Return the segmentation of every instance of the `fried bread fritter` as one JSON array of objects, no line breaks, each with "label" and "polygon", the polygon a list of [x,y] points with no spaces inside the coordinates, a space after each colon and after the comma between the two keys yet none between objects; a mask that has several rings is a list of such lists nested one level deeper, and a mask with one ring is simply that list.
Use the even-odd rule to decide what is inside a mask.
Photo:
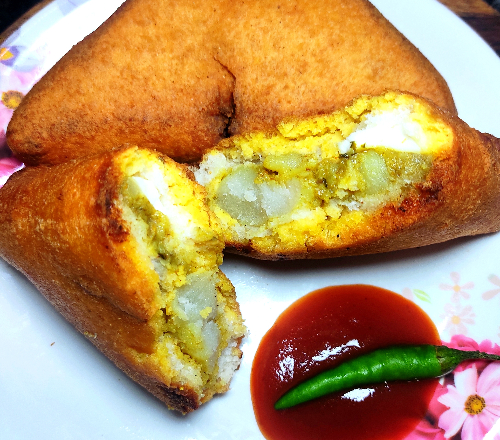
[{"label": "fried bread fritter", "polygon": [[224,137],[250,131],[272,128],[286,116],[301,117],[331,112],[343,106],[360,94],[378,94],[388,89],[406,90],[421,95],[454,112],[454,102],[445,81],[425,57],[366,0],[249,0],[196,0],[185,2],[170,0],[129,0],[98,29],[70,50],[29,92],[16,111],[8,127],[7,142],[17,157],[28,165],[58,163],[128,143],[156,149],[179,161],[194,161]]},{"label": "fried bread fritter", "polygon": [[185,413],[195,409],[218,393],[225,392],[241,358],[240,343],[245,331],[233,286],[220,270],[223,245],[217,220],[203,203],[204,189],[194,182],[185,168],[149,150],[130,147],[55,166],[28,167],[14,174],[0,191],[0,256],[27,276],[56,309],[122,370],[171,408]]}]

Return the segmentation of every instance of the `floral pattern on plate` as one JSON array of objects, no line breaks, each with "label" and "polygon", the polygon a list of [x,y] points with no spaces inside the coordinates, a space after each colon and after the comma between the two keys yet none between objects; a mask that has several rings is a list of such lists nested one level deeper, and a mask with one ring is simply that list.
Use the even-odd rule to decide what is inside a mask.
[{"label": "floral pattern on plate", "polygon": [[[474,361],[467,361],[459,365],[454,371],[443,378],[438,385],[431,400],[427,414],[417,427],[405,440],[442,440],[451,438],[455,440],[483,440],[489,432],[489,439],[500,440],[500,433],[494,433],[493,427],[498,428],[500,424],[500,362]],[[449,347],[469,351],[480,351],[500,355],[500,347],[489,340],[485,340],[479,343],[462,335],[452,336],[450,343],[444,343]]]},{"label": "floral pattern on plate", "polygon": [[[0,186],[4,184],[8,177],[14,172],[22,167],[22,163],[13,157],[6,144],[6,129],[14,111],[18,106],[25,95],[40,77],[41,73],[39,66],[40,62],[27,48],[17,45],[6,46],[0,46]],[[26,54],[27,52],[28,56],[22,56]]]},{"label": "floral pattern on plate", "polygon": [[[0,188],[11,174],[22,168],[23,164],[13,157],[11,152],[6,144],[6,130],[13,113],[25,95],[33,86],[72,45],[67,46],[67,42],[59,40],[60,44],[55,44],[56,39],[50,34],[54,29],[54,23],[62,24],[64,16],[68,18],[69,27],[77,34],[76,27],[70,23],[74,22],[79,23],[78,17],[72,16],[76,9],[89,2],[89,0],[56,0],[31,18],[37,25],[40,36],[46,35],[46,41],[42,38],[35,38],[31,31],[32,27],[29,21],[24,24],[4,41],[0,43]],[[84,36],[92,31],[99,24],[89,23],[82,23],[79,30]],[[122,0],[118,0],[111,2],[106,2],[105,14],[111,14],[113,10]],[[108,3],[112,3],[111,8]]]}]

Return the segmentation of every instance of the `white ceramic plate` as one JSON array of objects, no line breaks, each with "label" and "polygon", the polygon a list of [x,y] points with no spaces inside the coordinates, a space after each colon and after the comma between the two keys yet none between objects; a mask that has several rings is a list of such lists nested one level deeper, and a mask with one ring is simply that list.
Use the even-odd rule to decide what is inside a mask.
[{"label": "white ceramic plate", "polygon": [[[319,261],[272,263],[255,261],[227,255],[222,269],[234,283],[250,335],[245,341],[243,362],[232,383],[232,390],[186,417],[171,412],[117,369],[59,315],[24,277],[0,260],[0,438],[5,439],[198,439],[262,439],[253,414],[249,386],[252,359],[262,336],[289,304],[309,291],[330,285],[358,283],[372,284],[392,290],[412,299],[428,313],[436,324],[444,341],[449,341],[454,334],[466,335],[476,341],[500,342],[500,267],[497,258],[500,247],[500,233],[487,236],[457,240],[445,244],[382,255]],[[458,18],[434,0],[373,0],[374,4],[432,61],[446,79],[455,97],[460,116],[473,127],[500,137],[500,59],[479,37]],[[12,52],[0,51],[0,94],[15,88],[23,93],[75,43],[98,26],[120,4],[121,0],[56,0],[34,16],[2,44]],[[11,117],[9,110],[0,104],[0,135]],[[487,438],[499,438],[500,422],[497,422]],[[20,48],[16,58],[12,46]],[[495,391],[500,401],[500,385]],[[441,432],[434,426],[436,436]]]}]

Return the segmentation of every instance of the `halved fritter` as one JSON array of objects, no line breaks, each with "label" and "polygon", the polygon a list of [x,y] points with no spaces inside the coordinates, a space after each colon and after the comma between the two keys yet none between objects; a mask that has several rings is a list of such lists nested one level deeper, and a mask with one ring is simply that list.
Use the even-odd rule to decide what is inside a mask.
[{"label": "halved fritter", "polygon": [[274,132],[254,132],[225,140],[206,154],[195,173],[197,180],[207,188],[209,205],[221,221],[227,245],[240,252],[267,259],[328,257],[378,252],[420,246],[462,236],[495,231],[500,228],[500,184],[498,169],[498,139],[477,132],[453,115],[414,95],[395,92],[389,92],[377,97],[361,96],[344,109],[331,114],[300,120],[290,120],[280,123]]},{"label": "halved fritter", "polygon": [[233,286],[220,270],[223,246],[218,221],[203,203],[205,193],[186,169],[167,158],[147,150],[131,147],[52,167],[27,168],[13,175],[0,191],[0,256],[25,274],[59,311],[125,372],[172,408],[184,412],[193,410],[217,393],[225,392],[241,358],[240,343],[245,331]]}]

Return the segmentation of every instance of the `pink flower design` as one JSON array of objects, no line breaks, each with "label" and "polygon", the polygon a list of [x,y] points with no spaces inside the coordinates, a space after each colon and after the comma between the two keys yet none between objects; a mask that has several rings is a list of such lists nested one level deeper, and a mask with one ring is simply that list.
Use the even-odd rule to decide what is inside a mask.
[{"label": "pink flower design", "polygon": [[470,297],[469,293],[463,290],[469,289],[473,289],[475,283],[471,282],[466,283],[461,286],[459,285],[460,281],[460,277],[459,273],[455,272],[450,272],[450,278],[454,284],[452,285],[444,284],[440,284],[440,289],[448,291],[453,291],[452,301],[459,301],[460,297],[461,296],[466,299]]},{"label": "pink flower design", "polygon": [[[13,112],[17,107],[27,91],[32,87],[34,80],[34,76],[32,73],[18,72],[10,70],[7,75],[2,75],[2,69],[0,69],[0,150],[6,149],[6,138],[5,140],[7,126],[12,116]],[[4,68],[4,70],[9,68]]]},{"label": "pink flower design", "polygon": [[500,293],[500,278],[496,275],[490,275],[488,278],[489,281],[499,287],[498,289],[494,289],[483,293],[482,296],[483,299],[487,300],[492,298],[499,293]]},{"label": "pink flower design", "polygon": [[[476,380],[479,373],[481,375],[474,392],[474,394],[488,390],[496,385],[500,385],[500,381],[491,380],[492,377],[500,378],[500,373],[492,371],[492,366],[483,376],[482,372],[489,366],[496,365],[500,370],[500,363],[494,363],[480,360],[476,361],[467,361],[462,363],[451,373],[442,378],[438,385],[430,402],[426,416],[404,440],[444,440],[451,436],[456,440],[460,438],[464,440],[475,439],[469,436],[466,430],[459,432],[464,420],[460,423],[451,417],[449,413],[440,421],[444,413],[451,410],[451,406],[445,403],[453,394],[443,397],[449,394],[450,385],[454,391],[458,384],[464,383],[459,375],[456,384],[454,381],[456,376],[474,367],[476,371]],[[482,351],[494,354],[500,354],[500,346],[489,340],[485,340],[479,343],[472,339],[462,335],[454,335],[448,343],[443,342],[447,347],[470,351]],[[490,431],[487,438],[491,440],[500,440],[499,430],[500,426],[500,411],[492,423],[493,429],[488,428]],[[455,433],[447,432],[448,426],[443,424],[447,421],[451,424],[461,424]],[[488,411],[494,410],[493,402],[489,399],[489,410],[484,413],[492,415]],[[457,416],[462,417],[465,410],[463,405]],[[491,394],[500,394],[500,389],[496,388]],[[500,401],[500,397],[495,398]]]},{"label": "pink flower design", "polygon": [[449,408],[439,418],[438,426],[445,431],[444,437],[448,438],[456,434],[462,429],[461,436],[463,440],[482,440],[500,417],[500,364],[492,361],[483,371],[479,377],[475,365],[454,374],[454,385],[447,385],[448,392],[436,399],[441,403]]},{"label": "pink flower design", "polygon": [[0,102],[0,128],[6,128],[11,118],[14,110],[7,107]]},{"label": "pink flower design", "polygon": [[13,112],[18,106],[26,94],[38,80],[42,74],[41,65],[41,59],[39,55],[26,50],[27,48],[20,46],[2,46],[0,49],[0,162],[0,187],[10,174],[20,167],[20,163],[10,158],[11,153],[6,144],[6,134],[7,126],[12,116]]},{"label": "pink flower design", "polygon": [[13,157],[7,157],[0,159],[0,187],[4,185],[10,175],[16,171],[22,168],[23,166],[22,162]]},{"label": "pink flower design", "polygon": [[459,334],[467,334],[467,329],[466,324],[475,324],[474,320],[475,316],[470,305],[462,308],[458,305],[446,304],[445,307],[445,314],[441,316],[446,319],[445,331],[448,331],[451,336]]},{"label": "pink flower design", "polygon": [[38,79],[39,73],[37,68],[32,71],[25,72],[21,71],[17,71],[6,67],[0,67],[0,90],[3,92],[7,92],[13,90],[20,92],[24,95],[31,89],[34,84]]},{"label": "pink flower design", "polygon": [[31,88],[38,78],[41,70],[36,65],[33,60],[28,59],[29,63],[21,65],[16,64],[18,55],[21,48],[17,47],[1,47],[0,52],[0,92],[0,187],[4,184],[10,175],[22,167],[22,163],[11,157],[12,155],[6,144],[6,132],[7,126],[15,110],[25,95]]},{"label": "pink flower design", "polygon": [[[27,92],[28,92],[39,78],[41,73],[39,67],[33,66],[29,71],[17,70],[13,69],[18,65],[6,66],[0,63],[0,130],[5,130],[13,112]],[[1,49],[5,51],[6,48]]]}]

